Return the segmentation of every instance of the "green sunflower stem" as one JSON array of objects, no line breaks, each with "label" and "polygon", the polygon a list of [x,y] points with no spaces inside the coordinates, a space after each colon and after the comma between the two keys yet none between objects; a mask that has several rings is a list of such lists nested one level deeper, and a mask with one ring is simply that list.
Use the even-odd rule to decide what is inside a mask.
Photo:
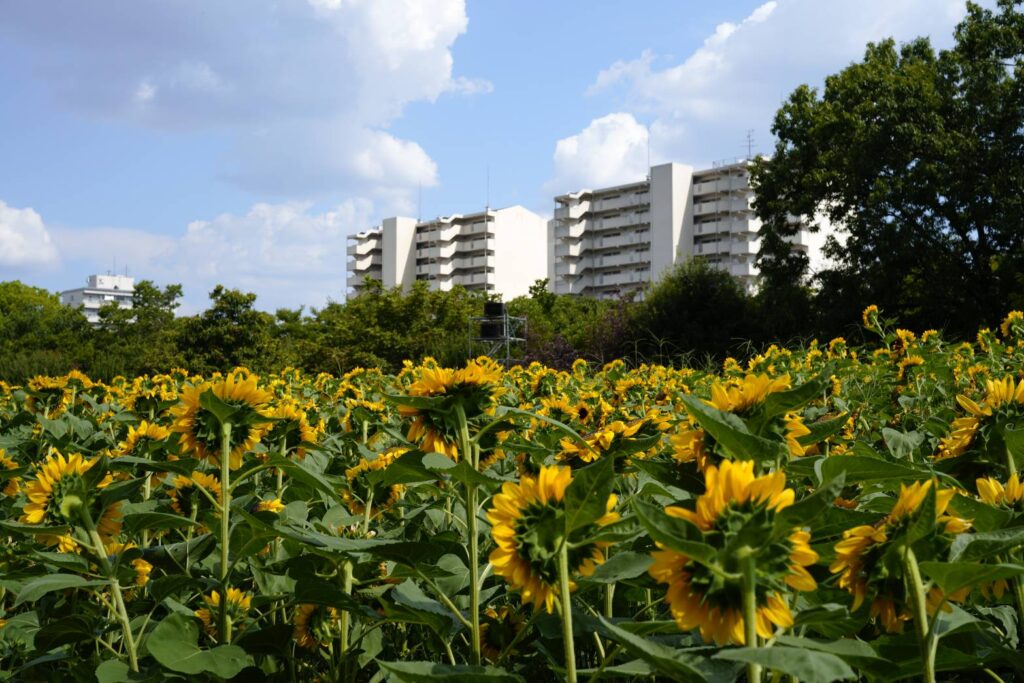
[{"label": "green sunflower stem", "polygon": [[1007,478],[1011,477],[1018,473],[1015,458],[1013,454],[1009,448],[1006,449],[1007,463]]},{"label": "green sunflower stem", "polygon": [[566,681],[570,683],[576,683],[577,679],[571,603],[569,563],[569,546],[567,542],[562,542],[558,559],[559,568],[560,606],[563,638],[565,653]]},{"label": "green sunflower stem", "polygon": [[[346,610],[342,610],[340,616],[340,651],[343,658],[349,650],[350,613]],[[351,561],[345,561],[342,567],[342,586],[343,592],[347,595],[351,595],[353,583],[353,566]]]},{"label": "green sunflower stem", "polygon": [[[472,664],[481,665],[480,611],[479,596],[480,581],[479,566],[479,544],[477,522],[477,485],[468,481],[465,486],[465,508],[469,550],[470,606],[471,638]],[[456,404],[456,411],[459,427],[459,451],[474,469],[479,466],[474,457],[474,449],[469,436],[468,423],[462,404]]]},{"label": "green sunflower stem", "polygon": [[108,579],[116,610],[116,615],[121,624],[125,645],[128,655],[130,668],[134,673],[139,671],[136,647],[130,621],[119,582],[114,571],[109,562],[104,544],[98,533],[87,505],[83,504],[79,508],[80,516],[88,534],[91,543],[104,573]]},{"label": "green sunflower stem", "polygon": [[908,591],[914,611],[914,623],[921,649],[922,661],[922,678],[925,683],[935,683],[935,659],[937,651],[937,639],[933,630],[929,628],[929,620],[927,610],[925,588],[914,552],[908,544],[904,549],[903,561]]},{"label": "green sunflower stem", "polygon": [[1024,578],[1018,577],[1011,579],[1017,608],[1018,620],[1018,629],[1020,636],[1020,642],[1024,642]]},{"label": "green sunflower stem", "polygon": [[[742,576],[742,604],[744,620],[744,634],[746,648],[758,648],[757,621],[756,575],[756,560],[753,549],[744,546],[739,552]],[[761,665],[750,662],[746,667],[748,683],[761,683]]]},{"label": "green sunflower stem", "polygon": [[222,425],[220,462],[221,476],[221,487],[223,494],[223,499],[220,512],[220,548],[221,552],[220,567],[221,598],[219,608],[218,621],[219,627],[218,632],[223,643],[231,643],[231,637],[227,613],[228,594],[231,492],[230,483],[230,461],[232,424],[225,421]]}]

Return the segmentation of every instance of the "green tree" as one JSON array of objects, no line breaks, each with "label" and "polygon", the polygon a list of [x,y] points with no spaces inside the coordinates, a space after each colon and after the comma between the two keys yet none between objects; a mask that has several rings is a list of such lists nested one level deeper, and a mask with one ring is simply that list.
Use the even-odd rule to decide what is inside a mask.
[{"label": "green tree", "polygon": [[81,311],[62,305],[58,296],[46,290],[26,285],[18,281],[0,282],[0,380],[20,382],[36,374],[62,374],[72,369],[87,366],[93,358],[93,350],[90,325]]},{"label": "green tree", "polygon": [[873,302],[918,329],[943,326],[962,334],[998,320],[1021,287],[1024,270],[1024,81],[1024,16],[1018,10],[1020,0],[999,0],[996,12],[968,3],[966,18],[956,27],[954,47],[937,53],[923,37],[899,47],[891,40],[868,45],[864,59],[827,78],[822,92],[805,85],[796,89],[775,117],[773,129],[778,141],[772,158],[759,160],[753,171],[757,213],[764,222],[759,263],[768,289],[789,286],[806,274],[807,258],[791,249],[787,240],[796,230],[792,215],[813,216],[841,227],[841,240],[830,239],[827,250],[834,264],[818,275],[821,290],[817,300],[827,325],[856,319],[860,307]]},{"label": "green tree", "polygon": [[701,259],[692,259],[674,267],[651,288],[637,308],[633,330],[638,345],[637,354],[651,361],[668,362],[686,356],[720,356],[737,348],[751,337],[751,300],[737,279],[728,273],[712,266]]},{"label": "green tree", "polygon": [[165,372],[185,362],[177,346],[178,321],[175,316],[182,294],[181,284],[172,284],[161,288],[149,280],[142,280],[136,284],[130,309],[122,308],[115,303],[108,304],[99,310],[100,325],[95,334],[98,346],[106,351],[97,360],[91,370],[97,377],[106,378],[116,374],[128,376]]},{"label": "green tree", "polygon": [[279,369],[282,365],[272,332],[274,317],[255,309],[256,295],[217,285],[210,294],[211,306],[201,314],[182,320],[177,337],[177,344],[190,371],[200,373],[229,370],[238,365],[261,371]]}]

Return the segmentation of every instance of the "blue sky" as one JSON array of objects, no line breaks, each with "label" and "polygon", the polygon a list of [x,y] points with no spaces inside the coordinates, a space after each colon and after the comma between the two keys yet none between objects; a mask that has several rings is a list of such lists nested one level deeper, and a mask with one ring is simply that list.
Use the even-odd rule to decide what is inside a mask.
[{"label": "blue sky", "polygon": [[928,35],[944,46],[964,10],[961,0],[842,0],[583,2],[474,0],[105,0],[101,2],[12,0],[0,12],[0,280],[16,279],[55,291],[76,286],[89,274],[126,266],[137,277],[185,285],[185,311],[200,310],[215,283],[257,292],[261,308],[316,306],[345,297],[345,237],[394,214],[416,215],[420,189],[424,217],[479,210],[486,200],[489,167],[491,206],[518,204],[549,215],[555,193],[642,177],[648,160],[703,164],[742,154],[745,131],[753,128],[757,150],[771,150],[771,115],[789,92],[801,83],[820,85],[824,76],[859,58],[867,41]]}]

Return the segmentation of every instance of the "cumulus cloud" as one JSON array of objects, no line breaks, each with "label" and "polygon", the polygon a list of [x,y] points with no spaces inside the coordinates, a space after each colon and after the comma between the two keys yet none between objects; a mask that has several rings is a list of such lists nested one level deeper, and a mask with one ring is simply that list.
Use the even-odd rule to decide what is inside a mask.
[{"label": "cumulus cloud", "polygon": [[778,0],[762,4],[741,21],[720,23],[694,52],[678,63],[647,50],[635,58],[617,61],[598,73],[587,92],[589,96],[608,96],[616,100],[615,109],[632,113],[647,122],[656,157],[700,165],[745,154],[743,140],[747,128],[755,130],[755,151],[771,151],[770,128],[775,111],[793,89],[804,82],[820,86],[825,76],[862,57],[866,43],[892,37],[901,42],[929,34],[936,45],[949,45],[953,28],[964,12],[963,0],[831,0]]},{"label": "cumulus cloud", "polygon": [[58,262],[58,254],[50,234],[40,215],[31,208],[18,209],[0,201],[0,265],[15,267],[44,266]]},{"label": "cumulus cloud", "polygon": [[559,140],[556,144],[554,155],[555,176],[545,184],[546,189],[555,193],[571,192],[580,189],[612,185],[642,179],[648,172],[648,129],[628,113],[613,113],[594,120],[581,133]]},{"label": "cumulus cloud", "polygon": [[15,3],[5,9],[0,35],[21,46],[22,54],[60,102],[78,112],[101,118],[179,132],[210,131],[228,138],[223,176],[253,192],[305,199],[327,191],[379,192],[383,196],[437,182],[435,166],[417,142],[397,139],[386,130],[410,102],[433,101],[447,93],[482,94],[494,89],[487,80],[453,75],[452,45],[468,26],[464,0],[311,0],[307,2],[270,0],[233,0],[211,3],[189,0],[171,3],[142,3],[132,0],[86,3],[75,0],[55,0],[49,3]]}]

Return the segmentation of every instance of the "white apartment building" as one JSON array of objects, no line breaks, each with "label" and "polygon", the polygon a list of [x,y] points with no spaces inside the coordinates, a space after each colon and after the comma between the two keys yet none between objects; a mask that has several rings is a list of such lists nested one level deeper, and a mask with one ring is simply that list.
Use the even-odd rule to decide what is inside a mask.
[{"label": "white apartment building", "polygon": [[364,289],[366,276],[388,288],[400,286],[408,290],[416,280],[427,281],[432,290],[448,291],[458,284],[469,290],[499,294],[507,299],[526,294],[535,281],[548,276],[548,222],[520,205],[501,209],[490,209],[472,214],[456,215],[418,222],[414,219],[398,217],[385,219],[380,226],[349,237],[348,285],[356,295]]},{"label": "white apartment building", "polygon": [[95,325],[99,323],[99,309],[105,305],[115,302],[120,308],[127,309],[132,308],[135,281],[133,277],[106,274],[108,275],[92,275],[87,278],[85,287],[65,291],[60,294],[61,303],[67,306],[80,307],[90,323]]},{"label": "white apartment building", "polygon": [[[595,190],[582,190],[556,197],[553,224],[553,251],[548,266],[554,293],[610,298],[641,291],[648,283],[658,280],[674,263],[700,257],[735,276],[751,291],[755,286],[758,273],[755,262],[760,243],[757,234],[760,224],[752,209],[753,192],[749,184],[749,161],[741,160],[700,171],[683,164],[670,163],[653,166],[646,180]],[[793,247],[809,254],[812,270],[819,268],[825,235],[801,230],[793,240]]]}]

